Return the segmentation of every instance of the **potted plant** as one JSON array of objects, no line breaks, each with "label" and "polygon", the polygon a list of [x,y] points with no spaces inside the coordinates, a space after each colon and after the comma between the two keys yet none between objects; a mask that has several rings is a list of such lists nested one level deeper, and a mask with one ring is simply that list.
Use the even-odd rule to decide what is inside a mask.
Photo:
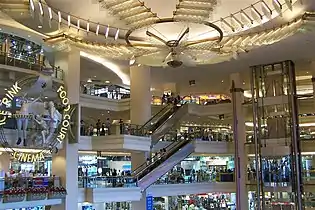
[{"label": "potted plant", "polygon": [[49,187],[48,195],[48,199],[64,199],[66,197],[67,193],[65,188],[63,187],[51,187],[50,189]]},{"label": "potted plant", "polygon": [[24,200],[25,198],[26,190],[22,188],[10,188],[12,189],[8,189],[4,191],[3,196],[3,202],[6,203],[20,202]]},{"label": "potted plant", "polygon": [[35,200],[45,200],[47,196],[48,190],[46,187],[31,187],[26,190],[26,198],[28,201]]}]

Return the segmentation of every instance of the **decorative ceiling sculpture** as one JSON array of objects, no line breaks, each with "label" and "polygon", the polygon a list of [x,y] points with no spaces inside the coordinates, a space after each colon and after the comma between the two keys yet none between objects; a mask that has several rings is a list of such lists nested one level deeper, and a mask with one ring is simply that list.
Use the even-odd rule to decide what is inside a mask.
[{"label": "decorative ceiling sculpture", "polygon": [[[228,16],[216,21],[211,21],[212,14],[219,6],[217,0],[179,0],[172,17],[168,18],[160,18],[140,0],[99,0],[100,6],[125,23],[127,28],[117,28],[87,20],[71,14],[63,12],[48,5],[43,1],[37,0],[29,0],[30,12],[33,17],[43,19],[48,18],[50,22],[54,21],[58,22],[58,35],[46,40],[55,45],[56,49],[63,50],[68,50],[71,44],[83,50],[98,54],[105,57],[128,60],[135,60],[137,64],[143,64],[151,66],[168,66],[177,67],[183,65],[192,66],[202,64],[208,64],[220,62],[234,58],[241,52],[246,52],[257,47],[274,43],[283,39],[296,32],[303,22],[302,20],[268,30],[259,31],[256,27],[282,15],[286,12],[293,12],[295,4],[298,4],[299,0],[260,0]],[[107,38],[100,41],[99,36]],[[171,36],[168,31],[172,31]]]}]

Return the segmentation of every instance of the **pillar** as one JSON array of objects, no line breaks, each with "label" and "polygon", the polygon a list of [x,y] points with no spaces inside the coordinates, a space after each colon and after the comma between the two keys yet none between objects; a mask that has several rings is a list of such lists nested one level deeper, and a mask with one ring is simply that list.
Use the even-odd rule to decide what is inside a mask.
[{"label": "pillar", "polygon": [[[315,61],[312,61],[311,64],[310,68],[312,72],[312,81],[313,91],[313,95],[315,95]],[[313,97],[314,103],[314,108],[315,106],[315,97]]]},{"label": "pillar", "polygon": [[[151,78],[150,67],[144,66],[143,65],[139,66],[135,65],[130,67],[130,89],[131,93],[130,97],[130,115],[131,123],[137,125],[142,125],[146,123],[151,117],[151,103],[152,97],[150,89],[151,87]],[[131,152],[131,160],[132,170],[136,169],[139,166],[143,164],[146,160],[147,155],[143,152]],[[141,201],[132,202],[132,209],[137,210],[146,210],[146,195],[144,191]]]},{"label": "pillar", "polygon": [[233,129],[235,145],[235,172],[236,190],[237,188],[236,195],[236,204],[237,202],[236,209],[248,210],[248,196],[246,188],[246,179],[247,175],[246,172],[247,160],[247,156],[245,153],[245,143],[246,139],[245,126],[245,116],[244,116],[242,104],[244,100],[242,85],[242,82],[239,73],[235,73],[230,76],[230,78],[232,85],[231,92],[232,96],[233,110],[233,122],[234,120]]},{"label": "pillar", "polygon": [[[58,153],[53,155],[52,162],[52,174],[56,176],[60,177],[60,181],[61,185],[65,187],[67,191],[67,196],[64,203],[60,205],[56,206],[52,206],[52,210],[71,210],[78,209],[78,199],[79,195],[78,186],[78,143],[69,143],[69,139],[66,139],[63,144],[62,150],[61,148]],[[63,76],[67,92],[67,96],[71,105],[79,104],[80,94],[79,88],[80,86],[80,53],[77,49],[73,49],[69,52],[60,52],[55,54],[55,66],[58,67],[64,71],[64,75]],[[76,116],[74,120],[74,124],[79,125],[80,121],[80,106],[78,106],[78,116]],[[74,142],[78,142],[79,135],[76,135],[76,138]],[[79,127],[81,126],[77,126],[77,133],[79,133]]]},{"label": "pillar", "polygon": [[78,144],[69,144],[68,142],[64,142],[63,147],[57,154],[53,155],[52,162],[52,174],[56,176],[60,177],[60,184],[65,187],[67,191],[67,195],[65,201],[60,205],[52,206],[52,210],[69,210],[78,209],[78,199],[79,195],[78,186]]},{"label": "pillar", "polygon": [[11,156],[8,152],[0,152],[3,154],[0,154],[0,170],[1,174],[4,173],[5,173],[9,172],[10,168]]},{"label": "pillar", "polygon": [[65,83],[65,85],[67,89],[68,97],[71,103],[71,104],[75,104],[79,103],[80,95],[80,51],[76,49],[73,49],[69,52],[59,52],[55,54],[55,67],[60,67],[61,70],[63,70],[63,79]]}]

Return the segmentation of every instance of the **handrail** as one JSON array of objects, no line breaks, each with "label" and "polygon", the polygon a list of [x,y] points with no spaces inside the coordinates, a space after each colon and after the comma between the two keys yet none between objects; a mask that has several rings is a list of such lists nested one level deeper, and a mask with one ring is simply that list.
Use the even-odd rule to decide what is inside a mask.
[{"label": "handrail", "polygon": [[[156,163],[156,159],[159,154],[156,154],[148,160],[151,163],[147,165],[147,162],[145,162],[139,166],[134,170],[132,171],[132,175],[139,173],[140,172],[138,172],[140,168],[141,170],[143,166],[148,167],[154,165]],[[167,151],[167,147],[168,148],[172,146],[177,144],[177,142],[173,142],[166,147],[165,148]]]},{"label": "handrail", "polygon": [[[173,146],[171,150],[168,150],[170,151],[164,154],[164,155],[154,161],[152,164],[148,165],[148,168],[152,167],[154,165],[159,161],[163,160],[167,160],[168,158],[169,157],[174,154],[174,151],[178,151],[182,146],[188,144],[186,143],[190,143],[192,139],[187,139],[183,141],[181,141]],[[139,173],[135,175],[135,178],[139,179],[139,177],[142,173],[143,172],[145,171],[147,167],[142,170],[143,171],[137,172]]]},{"label": "handrail", "polygon": [[[152,157],[149,160],[150,164],[148,166],[146,161],[142,165],[138,166],[135,170],[133,170],[132,174],[134,177],[134,175],[139,173],[143,171],[137,172],[144,167],[143,166],[149,167],[155,164],[158,160],[163,158],[164,157],[168,155],[172,152],[174,151],[174,149],[178,148],[178,146],[183,144],[184,142],[192,140],[192,139],[194,135],[192,134],[194,133],[190,134],[188,138],[189,138],[182,141],[177,141],[173,142],[164,148],[165,150],[166,148],[166,153],[158,159],[157,158],[158,154],[156,154]],[[172,149],[169,149],[170,148]]]},{"label": "handrail", "polygon": [[173,104],[168,104],[168,105],[164,107],[152,117],[141,127],[140,128],[140,129],[144,129],[152,120],[153,119],[161,113],[167,109],[171,107],[169,106],[173,106]]},{"label": "handrail", "polygon": [[[44,72],[44,69],[47,67],[42,63],[36,63],[21,59],[16,58],[15,55],[17,54],[2,52],[4,51],[0,51],[0,64],[11,66],[18,67],[22,68],[36,71],[40,72]],[[63,80],[63,70],[59,68],[53,67],[52,66],[53,72],[53,77],[58,79]]]}]

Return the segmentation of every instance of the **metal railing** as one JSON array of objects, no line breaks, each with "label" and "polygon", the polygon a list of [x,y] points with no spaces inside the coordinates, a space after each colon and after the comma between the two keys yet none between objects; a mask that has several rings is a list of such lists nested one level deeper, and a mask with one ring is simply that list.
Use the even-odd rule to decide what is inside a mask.
[{"label": "metal railing", "polygon": [[[45,67],[43,63],[36,63],[18,58],[17,57],[15,54],[0,52],[0,64],[26,69],[44,73],[47,68],[48,67]],[[63,80],[64,75],[63,74],[63,70],[62,70],[59,68],[53,67],[52,71],[53,71],[51,76],[57,79]]]}]

